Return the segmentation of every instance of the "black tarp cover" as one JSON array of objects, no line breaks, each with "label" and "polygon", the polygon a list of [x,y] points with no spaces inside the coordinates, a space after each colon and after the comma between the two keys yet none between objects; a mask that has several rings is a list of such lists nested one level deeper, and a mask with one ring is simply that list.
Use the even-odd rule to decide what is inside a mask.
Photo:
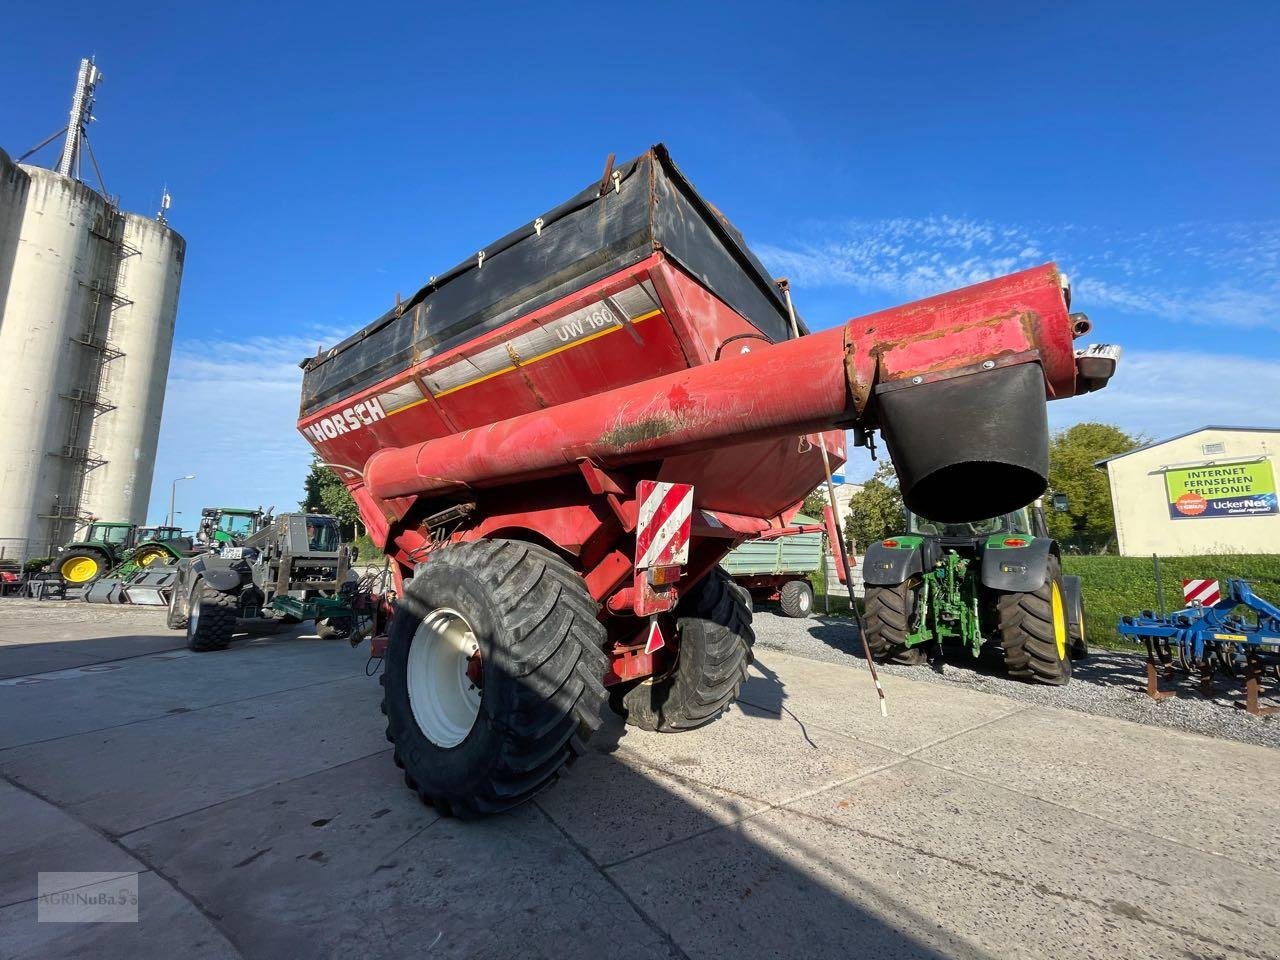
[{"label": "black tarp cover", "polygon": [[649,256],[659,244],[670,258],[775,342],[789,338],[786,304],[769,274],[746,246],[740,233],[700,196],[671,160],[664,146],[659,145],[619,167],[618,191],[611,180],[602,194],[599,179],[564,204],[542,215],[540,234],[533,221],[485,248],[482,266],[476,256],[432,280],[414,296],[331,349],[304,362],[303,416],[377,383],[416,362],[481,335]]}]

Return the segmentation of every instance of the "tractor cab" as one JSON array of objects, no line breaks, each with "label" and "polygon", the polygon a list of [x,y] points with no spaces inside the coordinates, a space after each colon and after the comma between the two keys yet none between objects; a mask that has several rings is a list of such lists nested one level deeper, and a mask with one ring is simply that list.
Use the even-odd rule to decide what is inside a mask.
[{"label": "tractor cab", "polygon": [[133,539],[134,545],[149,541],[166,543],[183,539],[183,532],[180,527],[172,526],[143,526],[137,528],[135,537]]},{"label": "tractor cab", "polygon": [[990,536],[1002,534],[1033,536],[1033,523],[1028,506],[990,519],[964,523],[944,523],[930,521],[913,513],[907,512],[907,533],[925,536],[938,536],[946,538],[984,539]]},{"label": "tractor cab", "polygon": [[91,523],[85,528],[77,543],[94,544],[101,544],[110,548],[123,549],[132,545],[137,528],[135,524],[120,522],[104,522],[96,521]]},{"label": "tractor cab", "polygon": [[223,507],[207,507],[202,509],[198,538],[202,543],[229,546],[242,545],[247,539],[271,523],[271,512],[258,509]]},{"label": "tractor cab", "polygon": [[330,553],[338,551],[341,542],[338,524],[336,518],[331,516],[308,514],[306,518],[306,532],[309,552],[318,553]]},{"label": "tractor cab", "polygon": [[[1007,535],[1011,538],[1049,538],[1043,501],[1038,499],[1030,505],[993,518],[965,523],[948,523],[934,522],[907,511],[907,532],[912,535],[981,540]],[[1056,512],[1066,512],[1071,508],[1066,494],[1056,493],[1050,500],[1050,506]]]}]

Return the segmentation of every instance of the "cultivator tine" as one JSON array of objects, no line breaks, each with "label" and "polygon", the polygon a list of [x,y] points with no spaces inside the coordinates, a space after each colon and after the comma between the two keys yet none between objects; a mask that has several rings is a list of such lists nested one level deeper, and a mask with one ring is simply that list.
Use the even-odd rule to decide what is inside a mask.
[{"label": "cultivator tine", "polygon": [[1200,692],[1207,696],[1211,696],[1213,692],[1213,677],[1215,670],[1214,659],[1206,648],[1196,660],[1199,676],[1199,684]]},{"label": "cultivator tine", "polygon": [[1280,713],[1280,706],[1260,706],[1261,686],[1264,673],[1264,666],[1261,658],[1252,646],[1246,653],[1245,676],[1245,689],[1246,695],[1243,701],[1236,700],[1233,704],[1235,708],[1244,710],[1249,714],[1255,716],[1265,716]]},{"label": "cultivator tine", "polygon": [[[1226,675],[1233,679],[1239,679],[1242,674],[1240,658],[1240,652],[1238,644],[1231,642],[1217,644],[1215,655],[1219,669]],[[1247,671],[1247,656],[1245,657]]]},{"label": "cultivator tine", "polygon": [[1146,693],[1152,699],[1158,701],[1177,696],[1174,691],[1163,691],[1159,689],[1159,676],[1160,672],[1157,667],[1157,656],[1164,667],[1165,679],[1172,679],[1172,663],[1167,644],[1155,638],[1145,637],[1145,643],[1147,650],[1146,674],[1147,678]]},{"label": "cultivator tine", "polygon": [[1179,641],[1177,649],[1177,663],[1180,669],[1189,674],[1195,672],[1196,668],[1196,660],[1192,646],[1190,641],[1184,638]]}]

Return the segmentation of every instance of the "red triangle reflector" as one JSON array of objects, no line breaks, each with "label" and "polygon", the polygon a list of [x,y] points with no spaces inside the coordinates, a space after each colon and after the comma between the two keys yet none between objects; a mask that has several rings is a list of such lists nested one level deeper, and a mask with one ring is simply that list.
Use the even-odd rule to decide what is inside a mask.
[{"label": "red triangle reflector", "polygon": [[647,642],[644,650],[645,654],[652,654],[665,646],[665,642],[658,624],[657,619],[651,621]]}]

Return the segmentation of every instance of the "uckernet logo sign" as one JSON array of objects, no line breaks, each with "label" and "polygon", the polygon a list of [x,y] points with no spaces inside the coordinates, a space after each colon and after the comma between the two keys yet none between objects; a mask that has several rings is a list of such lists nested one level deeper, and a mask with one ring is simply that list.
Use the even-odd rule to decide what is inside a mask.
[{"label": "uckernet logo sign", "polygon": [[1217,464],[1168,470],[1165,475],[1170,518],[1178,519],[1260,515],[1280,512],[1272,466],[1268,459],[1245,463]]}]

